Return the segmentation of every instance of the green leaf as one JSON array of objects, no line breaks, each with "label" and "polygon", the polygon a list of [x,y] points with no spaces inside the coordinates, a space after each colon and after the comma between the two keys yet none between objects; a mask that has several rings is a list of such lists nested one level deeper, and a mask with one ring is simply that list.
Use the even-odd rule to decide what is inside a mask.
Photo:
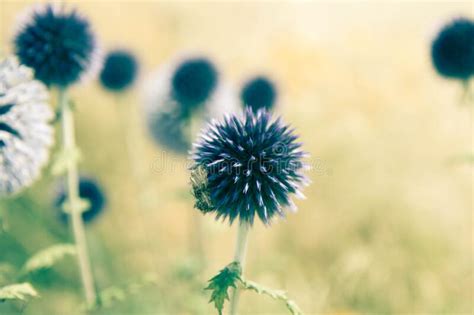
[{"label": "green leaf", "polygon": [[[74,212],[72,211],[77,211],[80,213],[82,213],[90,209],[91,205],[90,201],[86,199],[78,198],[77,198],[75,203],[73,203],[73,207],[71,207],[71,204],[70,199],[66,199],[61,205],[62,209],[65,213],[70,214]],[[74,207],[75,209],[72,208]]]},{"label": "green leaf", "polygon": [[293,300],[289,299],[285,291],[280,290],[276,290],[265,287],[255,282],[247,280],[241,278],[242,283],[245,289],[254,291],[258,294],[262,295],[266,295],[276,300],[280,300],[285,302],[287,308],[291,313],[293,315],[302,315],[301,311],[297,305]]},{"label": "green leaf", "polygon": [[10,285],[0,288],[0,302],[7,300],[20,300],[24,301],[28,298],[35,297],[39,296],[37,292],[30,283],[19,283]]},{"label": "green leaf", "polygon": [[233,288],[237,288],[238,281],[241,281],[241,265],[237,262],[233,262],[220,271],[216,276],[209,280],[209,284],[204,290],[212,290],[211,297],[209,303],[214,303],[215,307],[219,313],[219,315],[222,315],[225,300],[230,300],[229,298],[228,289],[232,287]]},{"label": "green leaf", "polygon": [[61,151],[57,152],[54,158],[50,171],[53,176],[59,176],[65,173],[69,165],[77,163],[81,160],[81,153],[78,147],[68,149],[62,149]]},{"label": "green leaf", "polygon": [[44,269],[50,268],[57,262],[62,259],[66,256],[71,255],[75,255],[76,251],[74,245],[70,244],[57,244],[42,250],[37,253],[30,258],[24,265],[22,269],[22,273],[25,274],[32,273]]}]

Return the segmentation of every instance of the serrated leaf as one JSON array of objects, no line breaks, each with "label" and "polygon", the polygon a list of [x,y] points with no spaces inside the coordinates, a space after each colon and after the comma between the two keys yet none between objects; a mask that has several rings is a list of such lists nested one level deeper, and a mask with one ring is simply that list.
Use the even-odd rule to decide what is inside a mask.
[{"label": "serrated leaf", "polygon": [[30,283],[19,283],[10,285],[0,288],[0,302],[7,300],[20,300],[24,301],[28,298],[38,297],[38,293]]},{"label": "serrated leaf", "polygon": [[289,299],[285,291],[279,290],[270,289],[255,282],[243,279],[241,279],[243,285],[245,289],[254,291],[258,294],[262,295],[266,295],[276,300],[281,300],[285,302],[287,308],[291,313],[293,315],[302,315],[301,311],[297,305],[293,300]]},{"label": "serrated leaf", "polygon": [[57,244],[42,250],[37,253],[30,258],[24,265],[22,269],[23,274],[26,274],[38,271],[44,269],[50,268],[56,263],[60,260],[69,255],[75,255],[76,251],[74,245],[68,244]]},{"label": "serrated leaf", "polygon": [[237,288],[238,281],[242,280],[241,279],[241,265],[237,262],[233,262],[220,271],[218,274],[209,280],[209,285],[204,289],[212,291],[211,296],[209,303],[214,303],[215,308],[218,310],[219,315],[222,315],[225,300],[230,300],[228,292],[228,288]]}]

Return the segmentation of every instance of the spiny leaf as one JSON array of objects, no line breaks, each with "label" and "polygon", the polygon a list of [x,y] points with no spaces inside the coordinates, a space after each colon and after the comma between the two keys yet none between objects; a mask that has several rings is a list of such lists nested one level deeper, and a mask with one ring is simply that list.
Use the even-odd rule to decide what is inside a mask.
[{"label": "spiny leaf", "polygon": [[30,297],[37,297],[38,295],[37,291],[33,287],[30,283],[19,283],[10,285],[0,288],[0,302],[7,300],[20,300],[24,301]]},{"label": "spiny leaf", "polygon": [[211,297],[209,302],[212,303],[213,302],[220,315],[222,315],[222,311],[224,306],[225,300],[230,300],[229,297],[228,290],[230,287],[237,288],[238,281],[241,281],[241,265],[237,262],[233,262],[220,271],[218,274],[209,280],[209,285],[204,289],[212,291]]},{"label": "spiny leaf", "polygon": [[26,274],[38,271],[44,269],[50,268],[57,262],[63,258],[68,255],[75,255],[76,251],[74,245],[68,244],[57,244],[42,250],[37,253],[30,258],[24,265],[22,269],[24,275]]},{"label": "spiny leaf", "polygon": [[255,282],[246,280],[241,278],[242,284],[246,290],[252,290],[261,295],[266,295],[276,300],[281,300],[285,302],[287,308],[291,313],[293,315],[302,315],[302,312],[294,301],[288,298],[285,291],[280,290],[276,290],[265,287]]}]

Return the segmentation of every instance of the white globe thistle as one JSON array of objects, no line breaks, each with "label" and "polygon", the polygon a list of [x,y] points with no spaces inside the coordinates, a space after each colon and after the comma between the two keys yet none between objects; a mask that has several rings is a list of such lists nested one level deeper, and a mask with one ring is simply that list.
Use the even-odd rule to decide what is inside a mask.
[{"label": "white globe thistle", "polygon": [[[182,111],[183,107],[189,107],[189,104],[180,104],[173,91],[173,78],[180,66],[191,60],[208,59],[200,57],[200,55],[186,55],[174,59],[158,68],[146,81],[144,87],[143,99],[145,119],[153,139],[161,145],[179,154],[187,154],[191,147],[192,139],[189,138],[191,131],[189,126],[191,118],[186,115],[182,115]],[[219,77],[214,88],[207,99],[200,104],[195,112],[199,112],[204,121],[209,120],[213,118],[221,118],[227,113],[232,113],[238,110],[239,106],[235,92],[230,85]],[[191,128],[199,130],[201,126],[194,126]]]},{"label": "white globe thistle", "polygon": [[29,68],[19,64],[16,58],[11,57],[0,61],[0,197],[8,196],[16,193],[28,186],[39,177],[42,166],[46,163],[49,157],[49,149],[53,142],[53,130],[49,123],[54,115],[48,103],[49,94],[44,84],[33,79],[33,71]]}]

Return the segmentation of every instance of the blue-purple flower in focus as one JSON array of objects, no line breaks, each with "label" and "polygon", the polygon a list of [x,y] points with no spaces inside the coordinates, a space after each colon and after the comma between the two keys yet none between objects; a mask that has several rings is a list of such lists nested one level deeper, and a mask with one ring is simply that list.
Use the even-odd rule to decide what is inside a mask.
[{"label": "blue-purple flower in focus", "polygon": [[279,119],[274,120],[269,112],[264,110],[254,111],[247,109],[243,117],[233,116],[227,116],[222,122],[212,121],[194,145],[192,157],[194,164],[192,168],[192,182],[195,196],[197,200],[196,207],[206,213],[215,213],[217,218],[228,219],[232,223],[235,219],[252,224],[256,215],[264,224],[269,224],[275,215],[284,216],[286,208],[297,209],[291,199],[291,194],[303,198],[300,188],[308,182],[303,173],[306,167],[302,160],[307,155],[301,149],[301,144],[291,128]]}]

